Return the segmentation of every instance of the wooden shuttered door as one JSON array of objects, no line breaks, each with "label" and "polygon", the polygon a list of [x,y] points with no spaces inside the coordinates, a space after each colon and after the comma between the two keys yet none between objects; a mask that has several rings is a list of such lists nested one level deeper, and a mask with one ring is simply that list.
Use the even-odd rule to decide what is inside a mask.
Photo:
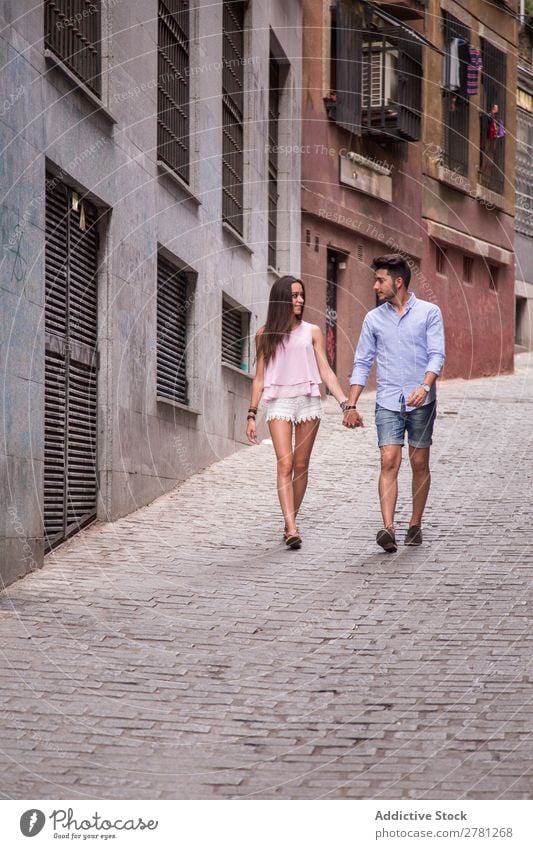
[{"label": "wooden shuttered door", "polygon": [[336,0],[336,115],[335,120],[337,124],[357,135],[361,135],[361,107],[362,53],[362,21],[358,11],[350,0]]},{"label": "wooden shuttered door", "polygon": [[187,328],[188,306],[187,297],[188,283],[187,276],[161,256],[158,256],[157,302],[157,395],[188,405],[187,358]]},{"label": "wooden shuttered door", "polygon": [[397,98],[398,114],[397,132],[399,137],[408,141],[419,141],[421,136],[422,98],[422,82],[423,76],[422,53],[421,45],[408,37],[404,31],[398,30],[396,36],[399,47],[397,68],[398,84]]},{"label": "wooden shuttered door", "polygon": [[86,200],[73,201],[73,192],[49,174],[47,178],[45,275],[46,291],[45,320],[45,420],[44,517],[45,543],[47,550],[63,540],[96,516],[97,480],[96,446],[97,376],[97,209]]}]

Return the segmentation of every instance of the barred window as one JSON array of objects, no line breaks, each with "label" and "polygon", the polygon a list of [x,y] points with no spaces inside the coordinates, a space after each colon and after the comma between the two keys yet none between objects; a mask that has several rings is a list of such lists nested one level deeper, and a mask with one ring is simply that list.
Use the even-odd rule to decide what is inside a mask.
[{"label": "barred window", "polygon": [[436,243],[435,245],[436,251],[436,272],[445,276],[446,272],[446,249],[440,245]]},{"label": "barred window", "polygon": [[467,67],[461,52],[458,58],[458,76],[463,86],[454,90],[451,86],[451,51],[452,43],[459,44],[468,44],[470,37],[470,29],[448,13],[444,11],[443,16],[444,40],[444,75],[445,85],[443,89],[443,164],[451,170],[466,175],[468,171],[469,125],[469,101],[466,89],[466,79]]},{"label": "barred window", "polygon": [[45,20],[44,39],[45,48],[53,53],[97,96],[101,96],[101,0],[80,0],[74,5],[71,0],[45,0],[44,7]]},{"label": "barred window", "polygon": [[488,275],[489,289],[492,291],[497,292],[498,288],[499,268],[498,266],[489,264],[488,267]]},{"label": "barred window", "polygon": [[229,302],[227,298],[223,298],[222,309],[222,362],[233,366],[245,372],[249,372],[249,355],[250,315],[248,311]]},{"label": "barred window", "polygon": [[473,282],[473,276],[474,258],[471,256],[463,255],[463,278],[464,282]]},{"label": "barred window", "polygon": [[157,286],[157,396],[168,398],[188,405],[187,354],[187,340],[189,305],[188,292],[189,288],[187,276],[184,272],[179,270],[159,254],[158,259]]},{"label": "barred window", "polygon": [[533,237],[533,114],[521,109],[517,109],[517,142],[516,165],[516,197],[515,228],[517,232]]},{"label": "barred window", "polygon": [[268,265],[276,269],[277,255],[277,228],[278,206],[278,162],[279,128],[280,78],[280,67],[274,56],[270,55],[269,92],[269,145],[268,166],[269,170],[268,197],[269,201],[268,224]]},{"label": "barred window", "polygon": [[483,105],[484,111],[480,118],[480,158],[479,179],[482,185],[491,190],[503,194],[504,187],[505,137],[506,107],[506,54],[484,39],[481,39],[483,73],[482,77],[483,87]]},{"label": "barred window", "polygon": [[190,159],[190,103],[189,66],[190,6],[189,0],[159,0],[158,29],[158,101],[157,136],[158,158],[178,174],[185,182],[189,183]]},{"label": "barred window", "polygon": [[239,0],[223,0],[223,11],[222,131],[223,135],[222,170],[222,218],[242,235],[243,228],[244,120],[243,116],[244,74],[244,24],[246,3]]}]

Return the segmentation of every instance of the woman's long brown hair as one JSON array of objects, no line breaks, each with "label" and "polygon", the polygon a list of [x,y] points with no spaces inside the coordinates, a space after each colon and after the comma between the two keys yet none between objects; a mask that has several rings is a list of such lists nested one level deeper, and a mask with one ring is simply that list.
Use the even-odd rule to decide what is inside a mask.
[{"label": "woman's long brown hair", "polygon": [[302,321],[305,302],[305,289],[301,280],[291,275],[285,275],[277,280],[273,285],[270,294],[267,316],[263,331],[258,340],[258,357],[263,355],[265,367],[274,356],[279,346],[285,342],[291,329],[295,318],[293,310],[292,293],[292,284],[296,282],[301,284],[303,292],[304,303],[300,317],[296,317],[297,321]]}]

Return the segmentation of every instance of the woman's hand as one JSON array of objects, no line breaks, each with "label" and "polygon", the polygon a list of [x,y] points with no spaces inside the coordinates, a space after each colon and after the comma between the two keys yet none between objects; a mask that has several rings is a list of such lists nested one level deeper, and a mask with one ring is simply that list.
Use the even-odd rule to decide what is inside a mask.
[{"label": "woman's hand", "polygon": [[348,428],[353,429],[359,427],[364,427],[363,418],[357,410],[349,410],[344,413],[343,418],[343,425]]},{"label": "woman's hand", "polygon": [[260,444],[257,438],[256,421],[252,418],[248,418],[247,423],[246,434],[248,439],[251,444]]}]

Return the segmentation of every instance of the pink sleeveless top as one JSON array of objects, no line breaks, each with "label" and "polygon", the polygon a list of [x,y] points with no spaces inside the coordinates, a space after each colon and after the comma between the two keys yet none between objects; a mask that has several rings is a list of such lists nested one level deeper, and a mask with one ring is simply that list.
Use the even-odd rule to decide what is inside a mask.
[{"label": "pink sleeveless top", "polygon": [[274,356],[265,368],[263,397],[266,402],[279,398],[292,398],[298,396],[320,397],[319,385],[321,380],[312,340],[312,324],[302,321],[289,335],[285,343],[279,346]]}]

